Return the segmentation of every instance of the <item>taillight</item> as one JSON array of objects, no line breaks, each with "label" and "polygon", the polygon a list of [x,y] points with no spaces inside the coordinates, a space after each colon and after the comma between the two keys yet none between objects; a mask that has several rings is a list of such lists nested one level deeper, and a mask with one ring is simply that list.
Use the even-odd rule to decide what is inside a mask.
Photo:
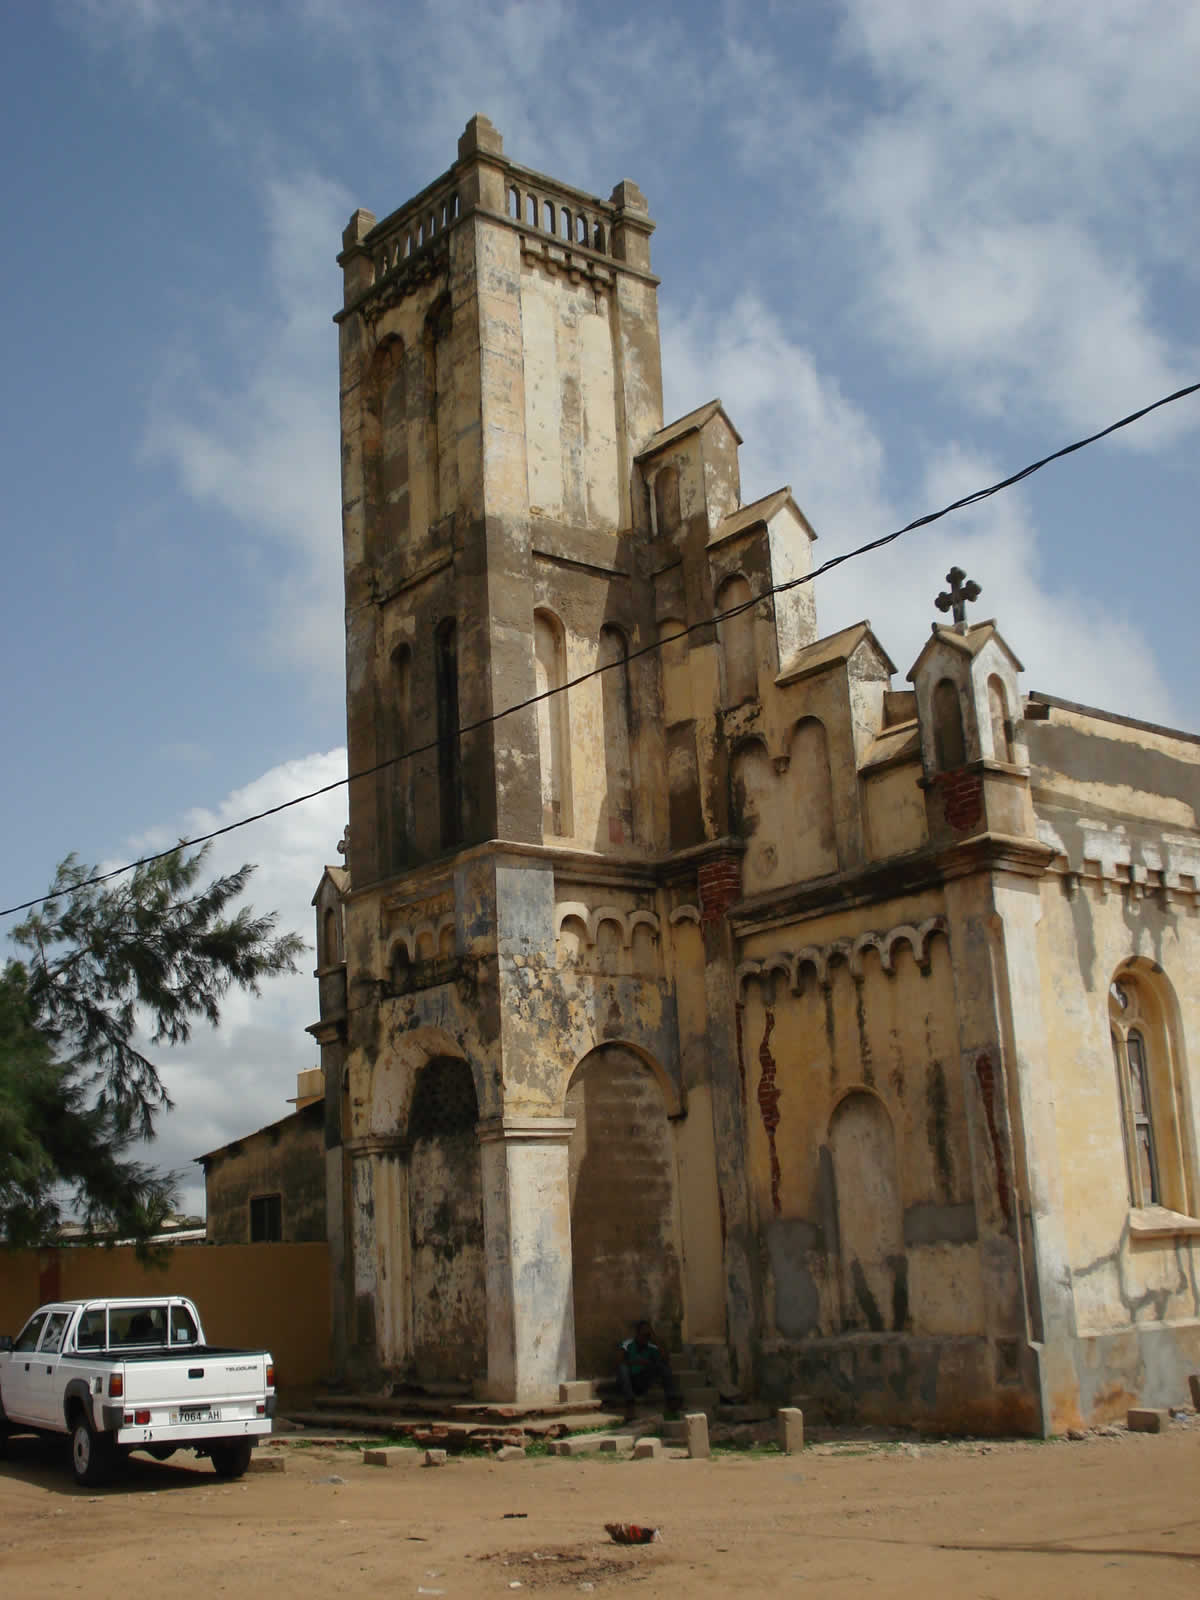
[{"label": "taillight", "polygon": [[108,1382],[108,1396],[114,1398],[123,1396],[123,1373],[119,1372],[114,1372],[110,1374]]},{"label": "taillight", "polygon": [[275,1386],[275,1368],[274,1364],[268,1364],[266,1371],[266,1386],[272,1390]]},{"label": "taillight", "polygon": [[265,1403],[259,1401],[256,1405],[256,1414],[259,1416],[265,1416],[266,1412],[266,1408]]},{"label": "taillight", "polygon": [[151,1418],[151,1413],[149,1409],[139,1410],[134,1413],[134,1424],[140,1426],[145,1426],[150,1424]]}]

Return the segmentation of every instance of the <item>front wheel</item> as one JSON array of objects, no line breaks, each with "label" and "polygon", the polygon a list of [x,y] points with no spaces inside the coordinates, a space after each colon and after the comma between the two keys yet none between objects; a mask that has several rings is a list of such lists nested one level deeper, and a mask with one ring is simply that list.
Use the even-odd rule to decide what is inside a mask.
[{"label": "front wheel", "polygon": [[71,1457],[73,1474],[76,1482],[82,1486],[92,1487],[106,1483],[112,1475],[115,1462],[115,1444],[109,1436],[95,1431],[84,1417],[78,1416],[73,1425],[71,1437]]},{"label": "front wheel", "polygon": [[245,1474],[250,1463],[252,1451],[252,1441],[247,1438],[238,1441],[213,1446],[210,1452],[214,1470],[219,1477],[230,1479],[239,1478]]}]

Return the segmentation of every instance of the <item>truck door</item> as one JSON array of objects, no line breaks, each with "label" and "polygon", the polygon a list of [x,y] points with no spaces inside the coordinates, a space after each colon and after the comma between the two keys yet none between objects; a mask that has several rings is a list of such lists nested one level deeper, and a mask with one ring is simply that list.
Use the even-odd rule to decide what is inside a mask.
[{"label": "truck door", "polygon": [[31,1411],[31,1373],[35,1350],[47,1317],[46,1311],[38,1311],[28,1322],[16,1339],[7,1364],[0,1368],[0,1393],[7,1416],[14,1421],[30,1422],[34,1420]]},{"label": "truck door", "polygon": [[57,1370],[65,1337],[72,1313],[68,1311],[51,1311],[48,1315],[37,1350],[30,1367],[30,1403],[32,1420],[43,1426],[63,1428],[65,1426],[57,1386]]}]

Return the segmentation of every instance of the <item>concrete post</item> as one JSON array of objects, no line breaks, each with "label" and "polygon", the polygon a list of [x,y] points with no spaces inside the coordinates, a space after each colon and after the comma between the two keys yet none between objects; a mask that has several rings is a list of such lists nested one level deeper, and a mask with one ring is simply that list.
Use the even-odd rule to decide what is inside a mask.
[{"label": "concrete post", "polygon": [[524,1404],[556,1402],[560,1384],[573,1379],[575,1357],[568,1174],[568,1142],[575,1125],[573,1119],[541,1117],[502,1117],[478,1124],[481,1151],[488,1329],[488,1370],[483,1399]]},{"label": "concrete post", "polygon": [[685,1417],[688,1454],[691,1459],[707,1459],[710,1455],[710,1449],[707,1414],[701,1413],[688,1413]]},{"label": "concrete post", "polygon": [[785,1454],[799,1453],[804,1447],[804,1437],[803,1412],[799,1408],[789,1407],[778,1410],[779,1444],[781,1451]]}]

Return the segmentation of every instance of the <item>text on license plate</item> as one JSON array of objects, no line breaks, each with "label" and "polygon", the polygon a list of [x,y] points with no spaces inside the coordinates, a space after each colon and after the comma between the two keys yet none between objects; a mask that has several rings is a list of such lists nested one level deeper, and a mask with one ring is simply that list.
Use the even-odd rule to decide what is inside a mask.
[{"label": "text on license plate", "polygon": [[200,1423],[206,1423],[212,1421],[219,1421],[221,1417],[220,1408],[204,1406],[200,1407],[181,1408],[173,1419],[181,1424]]}]

